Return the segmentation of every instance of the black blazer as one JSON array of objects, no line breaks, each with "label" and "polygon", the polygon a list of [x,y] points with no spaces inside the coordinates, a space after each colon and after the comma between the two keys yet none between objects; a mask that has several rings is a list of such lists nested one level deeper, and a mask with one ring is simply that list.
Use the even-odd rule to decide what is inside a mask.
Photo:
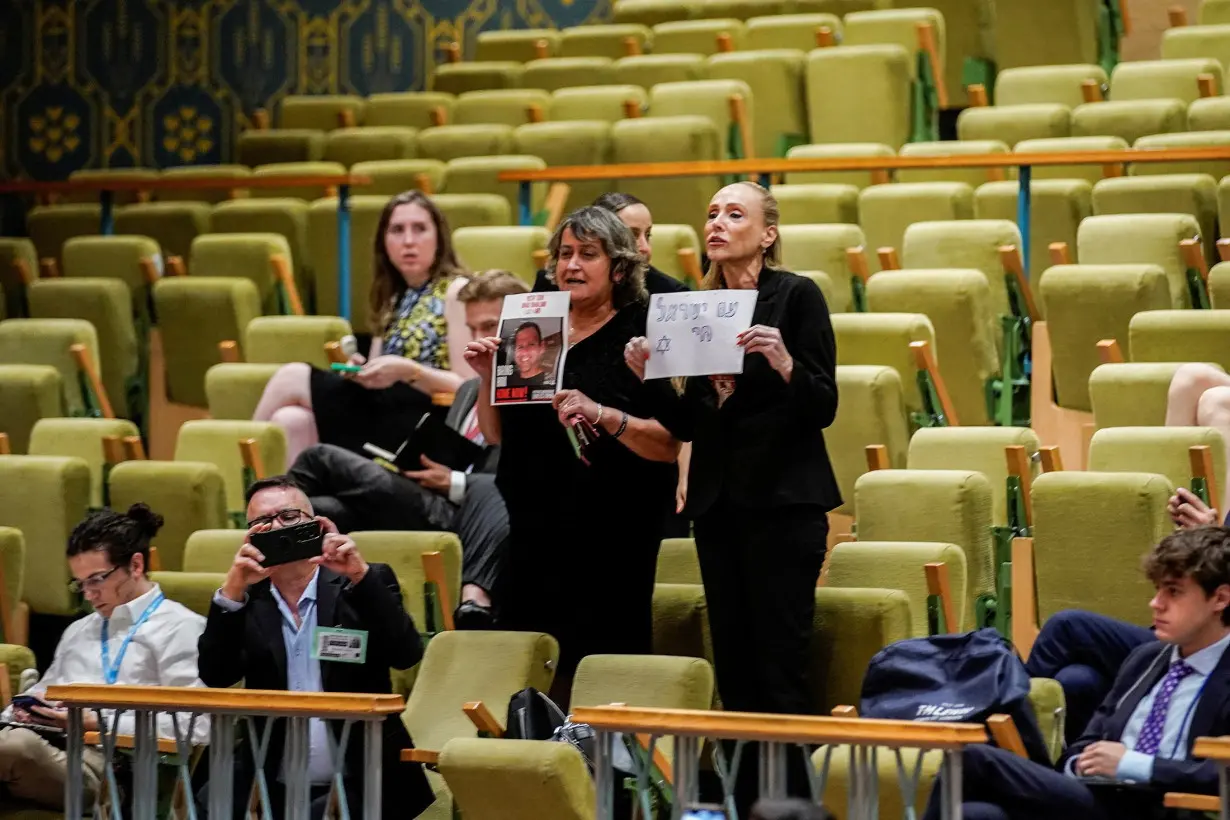
[{"label": "black blazer", "polygon": [[816,284],[791,272],[766,268],[761,272],[752,323],[777,327],[795,364],[790,383],[785,382],[761,354],[746,355],[743,373],[735,376],[736,389],[719,409],[715,391],[708,377],[689,378],[685,389],[682,416],[688,429],[672,430],[679,437],[693,441],[685,515],[696,519],[724,499],[757,509],[770,509],[793,505],[813,505],[826,512],[841,505],[841,496],[827,453],[822,430],[833,424],[838,400],[835,378],[836,347],[827,304]]},{"label": "black blazer", "polygon": [[[364,664],[321,662],[323,690],[331,692],[390,694],[389,669],[407,669],[418,663],[423,653],[420,635],[403,607],[400,588],[392,570],[387,565],[372,563],[366,576],[357,585],[322,567],[317,584],[317,625],[368,631],[367,657]],[[248,689],[286,690],[287,668],[281,614],[267,579],[249,588],[247,605],[233,613],[212,604],[198,647],[200,678],[209,687],[230,687],[243,680]],[[388,715],[383,723],[383,811],[413,818],[434,801],[434,796],[420,765],[400,763],[400,750],[411,746],[411,739],[399,715]],[[346,759],[348,781],[361,784],[364,768],[362,736],[352,732]],[[275,782],[280,770],[285,736],[281,727],[273,727],[265,771],[270,783]],[[245,800],[253,780],[252,755],[240,751],[236,756],[236,796]],[[340,725],[330,725],[336,740],[340,735]]]},{"label": "black blazer", "polygon": [[[1216,794],[1218,789],[1218,766],[1210,761],[1190,759],[1195,740],[1200,737],[1230,735],[1230,651],[1226,651],[1208,679],[1193,712],[1187,738],[1187,760],[1155,759],[1151,784],[1159,793],[1171,791]],[[1150,642],[1135,649],[1124,662],[1109,693],[1098,708],[1082,736],[1065,750],[1055,767],[1064,772],[1070,759],[1078,756],[1088,745],[1101,740],[1119,740],[1133,712],[1147,693],[1158,684],[1167,671],[1173,644]]]},{"label": "black blazer", "polygon": [[[445,423],[461,434],[465,434],[463,426],[470,411],[477,403],[480,380],[475,378],[466,381],[458,389],[455,395],[453,403],[447,412],[445,418]],[[482,459],[474,465],[473,473],[488,473],[493,474],[497,471],[500,449],[498,445],[487,445]]]}]

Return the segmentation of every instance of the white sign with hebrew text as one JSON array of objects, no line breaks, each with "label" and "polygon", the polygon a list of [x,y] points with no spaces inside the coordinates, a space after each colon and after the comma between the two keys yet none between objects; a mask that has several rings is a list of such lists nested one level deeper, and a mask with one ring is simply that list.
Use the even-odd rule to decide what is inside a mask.
[{"label": "white sign with hebrew text", "polygon": [[646,364],[646,379],[719,374],[738,374],[743,372],[744,349],[736,343],[738,335],[750,327],[757,296],[756,290],[707,290],[676,293],[653,294],[650,298],[646,335],[649,346],[649,358]]}]

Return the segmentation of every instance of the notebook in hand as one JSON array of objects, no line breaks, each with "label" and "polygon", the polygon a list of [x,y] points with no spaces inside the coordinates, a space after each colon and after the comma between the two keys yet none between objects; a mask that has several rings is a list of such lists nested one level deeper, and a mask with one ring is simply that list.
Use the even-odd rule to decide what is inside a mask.
[{"label": "notebook in hand", "polygon": [[425,455],[429,459],[456,471],[467,472],[481,459],[485,451],[483,447],[470,440],[446,424],[441,418],[425,412],[419,419],[409,437],[394,451],[390,452],[370,443],[364,445],[364,450],[377,459],[390,463],[400,471],[423,470],[421,456]]}]

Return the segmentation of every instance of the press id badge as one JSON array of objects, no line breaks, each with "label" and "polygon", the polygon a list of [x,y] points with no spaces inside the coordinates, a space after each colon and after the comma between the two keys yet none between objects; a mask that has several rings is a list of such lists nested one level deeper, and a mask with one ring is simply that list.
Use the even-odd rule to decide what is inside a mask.
[{"label": "press id badge", "polygon": [[327,628],[317,627],[313,634],[313,648],[311,656],[313,660],[363,664],[365,660],[368,631],[337,628]]}]

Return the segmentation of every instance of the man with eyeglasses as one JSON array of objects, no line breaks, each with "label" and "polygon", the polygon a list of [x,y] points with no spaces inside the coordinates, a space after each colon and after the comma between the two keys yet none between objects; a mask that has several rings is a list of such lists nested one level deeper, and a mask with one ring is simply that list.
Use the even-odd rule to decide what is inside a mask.
[{"label": "man with eyeglasses", "polygon": [[[20,802],[62,811],[68,762],[64,748],[67,710],[42,699],[49,686],[63,684],[113,684],[159,686],[198,686],[196,647],[206,619],[175,602],[166,599],[158,585],[147,577],[150,541],[164,521],[145,504],[135,504],[124,514],[111,511],[94,512],[73,530],[66,550],[74,589],[94,610],[68,627],[58,644],[52,664],[34,687],[24,694],[37,699],[21,708],[10,706],[0,716],[0,807]],[[87,804],[91,805],[103,772],[103,755],[98,749],[86,747],[83,757]],[[159,736],[175,739],[171,714],[156,717]],[[197,720],[191,741],[199,745],[208,742],[209,721]],[[132,734],[135,718],[130,711],[119,718],[118,733]],[[87,731],[100,729],[97,713],[86,711],[83,722]],[[109,728],[114,714],[104,710],[103,717]]]},{"label": "man with eyeglasses", "polygon": [[[407,669],[418,663],[423,653],[420,635],[404,608],[397,578],[387,565],[366,563],[351,538],[341,534],[330,519],[315,515],[309,499],[288,475],[257,480],[247,491],[248,537],[238,551],[222,587],[216,592],[199,645],[199,673],[207,687],[230,687],[242,680],[248,689],[390,694],[389,668]],[[363,745],[352,731],[343,760],[337,760],[342,726],[314,718],[310,723],[308,766],[313,818],[323,817],[335,771],[341,771],[350,816],[361,815],[364,770]],[[435,800],[420,765],[400,763],[400,750],[411,747],[410,737],[398,714],[384,721],[382,751],[382,801],[386,811],[413,818]],[[266,557],[251,543],[253,534],[295,526],[317,520],[324,535],[319,556],[266,567]],[[285,801],[284,730],[275,724],[270,733],[265,772],[274,815],[280,815]],[[236,816],[246,815],[247,798],[255,773],[251,754],[235,755]],[[264,720],[257,719],[258,733],[263,731]]]}]

